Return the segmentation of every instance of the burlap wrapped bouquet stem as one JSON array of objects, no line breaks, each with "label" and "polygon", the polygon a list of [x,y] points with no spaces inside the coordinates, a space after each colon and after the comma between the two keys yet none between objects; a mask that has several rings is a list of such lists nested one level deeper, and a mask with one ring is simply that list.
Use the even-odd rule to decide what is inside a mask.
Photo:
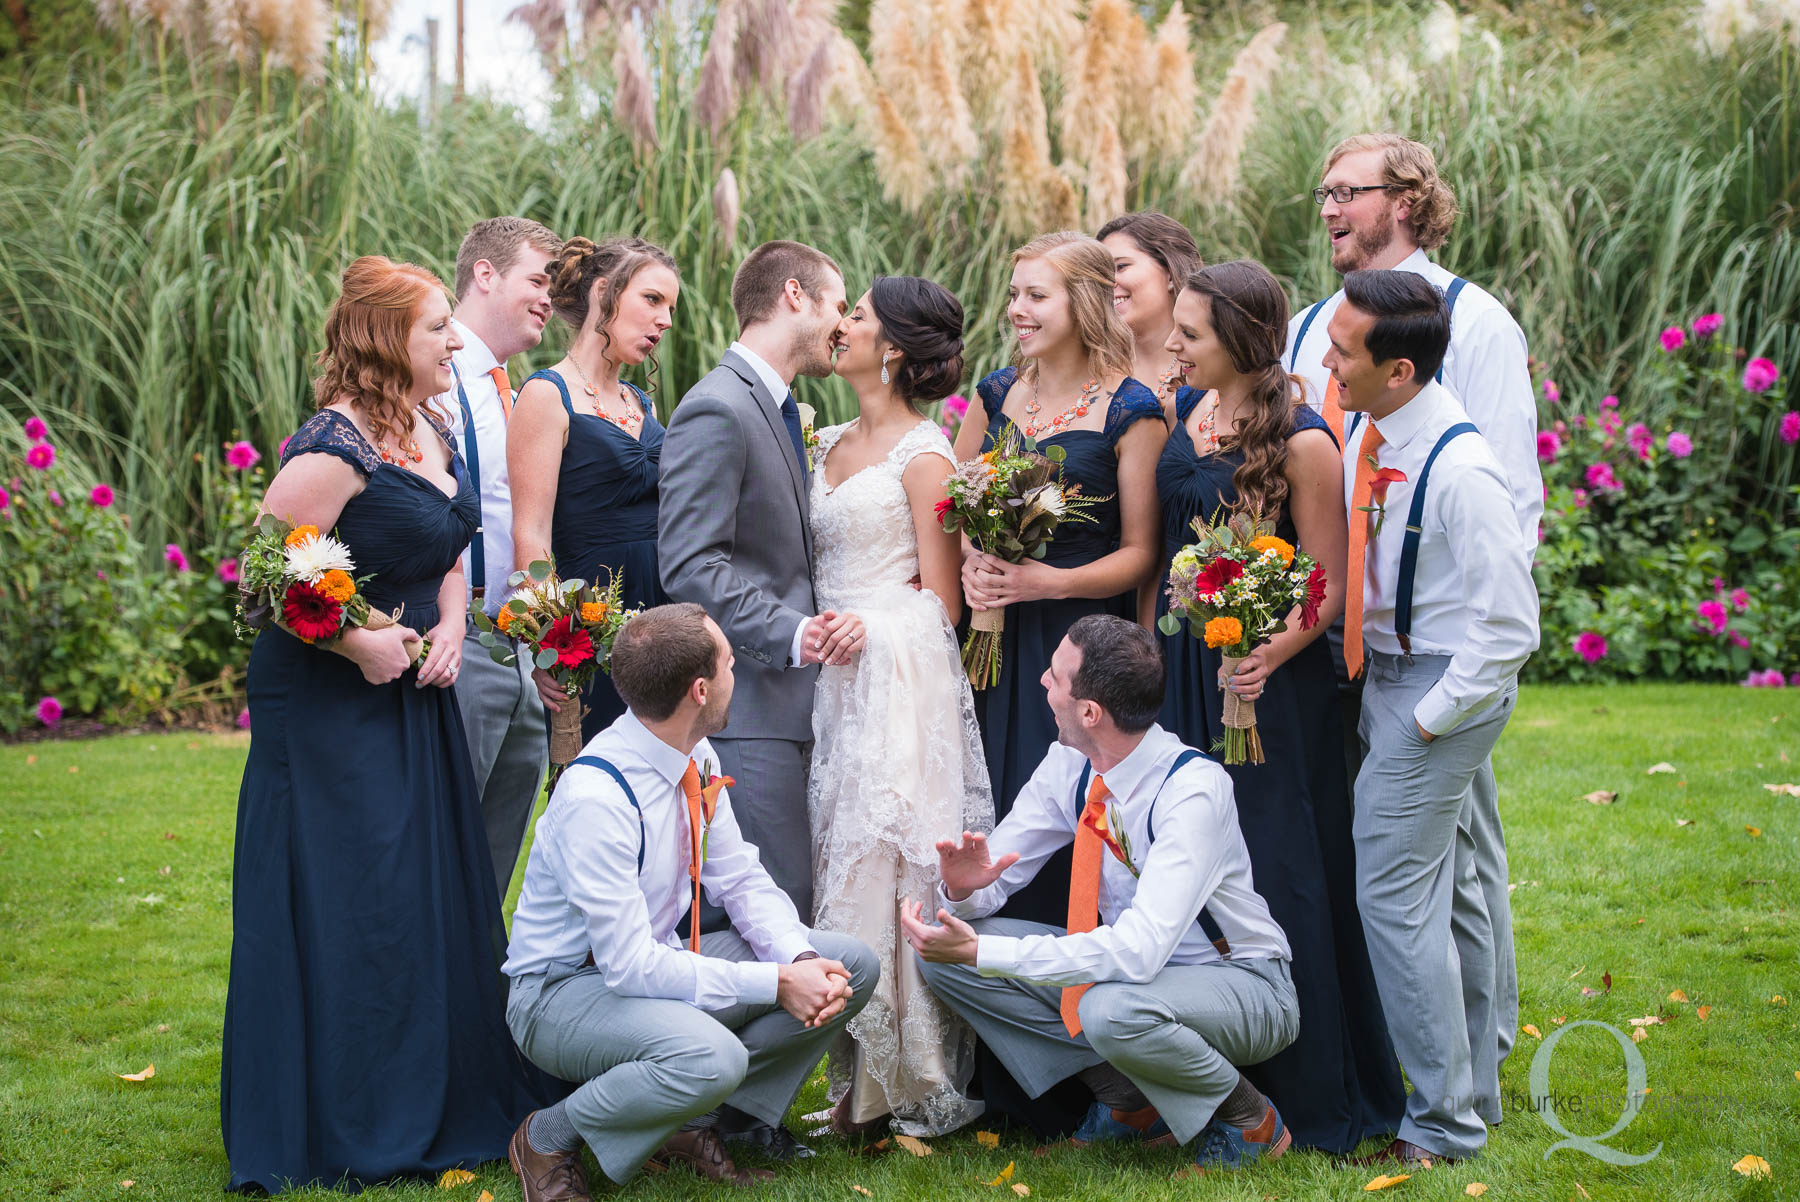
[{"label": "burlap wrapped bouquet stem", "polygon": [[581,702],[580,693],[576,691],[567,695],[561,708],[550,715],[550,758],[552,763],[560,767],[571,762],[580,755],[584,742],[582,735],[582,721],[585,709]]},{"label": "burlap wrapped bouquet stem", "polygon": [[[1256,726],[1255,705],[1227,687],[1223,689],[1224,762],[1228,764],[1246,763],[1263,764],[1265,759]],[[1223,655],[1222,660],[1224,674],[1228,682],[1248,657]]]}]

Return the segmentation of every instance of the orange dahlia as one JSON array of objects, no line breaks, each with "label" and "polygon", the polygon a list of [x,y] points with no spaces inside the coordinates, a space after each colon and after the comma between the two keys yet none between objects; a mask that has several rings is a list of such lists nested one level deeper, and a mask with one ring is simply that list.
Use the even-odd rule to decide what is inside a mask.
[{"label": "orange dahlia", "polygon": [[356,592],[353,579],[345,572],[336,568],[324,572],[315,586],[321,594],[338,603],[347,602]]},{"label": "orange dahlia", "polygon": [[284,540],[286,546],[296,546],[310,538],[315,538],[320,533],[315,525],[307,524],[293,528]]},{"label": "orange dahlia", "polygon": [[517,616],[510,608],[502,607],[495,619],[495,626],[503,633],[508,633]]},{"label": "orange dahlia", "polygon": [[1284,568],[1291,565],[1295,552],[1293,545],[1278,537],[1270,535],[1256,538],[1249,545],[1260,554],[1271,549],[1275,550],[1282,562]]},{"label": "orange dahlia", "polygon": [[1231,646],[1241,641],[1243,634],[1242,623],[1237,619],[1226,615],[1209,619],[1204,628],[1205,642],[1209,648],[1218,648]]},{"label": "orange dahlia", "polygon": [[580,607],[580,617],[582,622],[586,624],[598,624],[604,620],[608,611],[607,603],[603,601],[584,602]]}]

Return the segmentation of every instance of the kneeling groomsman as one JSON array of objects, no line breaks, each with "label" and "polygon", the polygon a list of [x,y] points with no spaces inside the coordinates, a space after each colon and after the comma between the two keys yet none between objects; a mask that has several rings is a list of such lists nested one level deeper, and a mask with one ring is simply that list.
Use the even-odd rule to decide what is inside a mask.
[{"label": "kneeling groomsman", "polygon": [[[1250,862],[1236,816],[1231,780],[1221,766],[1153,723],[1163,701],[1166,669],[1153,635],[1120,617],[1093,615],[1077,621],[1056,651],[1044,679],[1059,738],[990,839],[971,832],[939,844],[941,879],[934,927],[913,901],[902,922],[933,991],[970,1024],[1032,1097],[1075,1075],[1097,1098],[1075,1139],[1078,1145],[1120,1138],[1181,1144],[1201,1135],[1195,1162],[1203,1171],[1281,1155],[1292,1141],[1276,1109],[1234,1066],[1264,1061],[1294,1041],[1300,1021],[1287,940],[1252,885]],[[1060,848],[1074,842],[1067,928],[990,916]],[[1230,947],[1224,957],[1201,925],[1207,915]]]},{"label": "kneeling groomsman", "polygon": [[1451,319],[1443,294],[1420,274],[1369,269],[1345,275],[1345,299],[1328,324],[1330,347],[1324,358],[1351,419],[1346,428],[1346,500],[1351,512],[1345,635],[1348,662],[1361,666],[1365,640],[1370,654],[1359,732],[1366,756],[1356,780],[1354,827],[1359,900],[1370,956],[1396,1051],[1413,1087],[1399,1137],[1369,1162],[1466,1158],[1485,1143],[1484,1117],[1497,1122],[1496,930],[1480,877],[1483,831],[1478,779],[1491,778],[1490,755],[1517,701],[1517,674],[1538,643],[1538,600],[1503,468],[1455,395],[1433,379],[1449,344]]},{"label": "kneeling groomsman", "polygon": [[[536,830],[504,970],[512,979],[506,1020],[529,1060],[555,1076],[581,1083],[565,1101],[527,1117],[508,1148],[527,1202],[578,1202],[589,1197],[576,1156],[584,1140],[611,1181],[624,1183],[651,1157],[683,1162],[708,1179],[743,1186],[773,1174],[737,1168],[725,1148],[719,1125],[776,1127],[829,1043],[866,1002],[879,971],[874,953],[851,937],[807,929],[738,829],[725,778],[710,778],[719,758],[705,737],[725,727],[733,686],[733,656],[722,632],[698,604],[650,608],[626,622],[612,651],[612,678],[629,711],[592,739],[563,775]],[[698,885],[728,914],[734,929],[699,935],[697,921],[678,931]]]}]

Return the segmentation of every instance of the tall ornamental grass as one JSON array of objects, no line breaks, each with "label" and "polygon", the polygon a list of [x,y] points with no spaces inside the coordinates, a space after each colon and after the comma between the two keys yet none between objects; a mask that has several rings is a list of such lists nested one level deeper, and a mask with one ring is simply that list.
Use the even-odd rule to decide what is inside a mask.
[{"label": "tall ornamental grass", "polygon": [[[566,235],[635,232],[664,244],[682,264],[683,295],[654,380],[662,413],[713,363],[735,329],[727,300],[731,268],[749,247],[770,236],[808,239],[840,259],[854,293],[877,271],[928,274],[955,291],[968,310],[971,376],[1004,362],[1003,299],[1018,207],[998,129],[1055,126],[1039,148],[1063,156],[1080,125],[1049,65],[1099,61],[1101,36],[1138,37],[1113,4],[1098,31],[1069,13],[1061,34],[1026,21],[1040,95],[998,87],[980,55],[931,66],[961,148],[982,147],[965,167],[896,193],[871,86],[894,77],[889,36],[871,39],[875,61],[836,59],[820,129],[794,121],[802,62],[774,86],[742,81],[727,108],[699,106],[712,30],[646,25],[615,49],[567,68],[545,129],[473,98],[425,125],[415,111],[378,104],[353,52],[331,56],[318,83],[220,61],[193,65],[123,40],[108,60],[43,63],[0,87],[0,440],[37,412],[119,489],[148,545],[213,537],[220,519],[220,444],[244,437],[270,454],[310,408],[308,378],[337,273],[355,255],[378,252],[450,271],[459,235],[480,216],[523,212]],[[1331,142],[1363,128],[1396,128],[1433,144],[1464,209],[1441,261],[1508,299],[1545,367],[1570,397],[1623,392],[1657,352],[1642,331],[1707,310],[1724,313],[1723,339],[1800,370],[1800,247],[1793,225],[1800,184],[1794,49],[1782,36],[1756,36],[1700,54],[1685,11],[1637,11],[1630,22],[1485,27],[1443,9],[1372,9],[1296,16],[1279,38],[1225,10],[1186,31],[1198,92],[1186,130],[1163,115],[1155,137],[1188,153],[1134,156],[1101,126],[1071,202],[1089,226],[1101,219],[1095,200],[1163,208],[1191,223],[1209,261],[1245,254],[1265,261],[1304,303],[1336,287],[1310,192]],[[829,421],[848,417],[854,402],[840,383],[806,383],[800,388]],[[1176,59],[1175,32],[1162,20],[1141,26]],[[1222,158],[1199,180],[1194,156],[1208,146]],[[1780,456],[1774,433],[1745,455]],[[553,337],[533,361],[561,353]]]}]

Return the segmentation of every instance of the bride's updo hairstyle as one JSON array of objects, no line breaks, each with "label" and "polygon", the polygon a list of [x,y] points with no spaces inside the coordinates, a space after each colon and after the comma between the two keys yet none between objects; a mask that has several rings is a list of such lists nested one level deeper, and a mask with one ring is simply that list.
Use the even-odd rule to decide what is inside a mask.
[{"label": "bride's updo hairstyle", "polygon": [[960,304],[950,292],[934,282],[918,277],[878,277],[870,288],[870,304],[881,330],[881,337],[903,356],[896,364],[892,382],[893,391],[923,416],[926,407],[953,393],[960,384],[964,371],[963,352],[964,313]]}]

